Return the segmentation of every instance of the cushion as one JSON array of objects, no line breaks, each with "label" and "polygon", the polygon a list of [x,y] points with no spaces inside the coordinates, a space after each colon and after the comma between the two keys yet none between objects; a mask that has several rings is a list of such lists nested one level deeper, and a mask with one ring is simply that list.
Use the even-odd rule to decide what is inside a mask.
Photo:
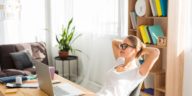
[{"label": "cushion", "polygon": [[22,70],[26,68],[31,68],[33,65],[29,55],[26,51],[20,51],[18,52],[10,53],[11,56],[15,65],[16,69],[18,69]]},{"label": "cushion", "polygon": [[16,44],[16,47],[17,51],[27,50],[28,54],[29,52],[32,57],[32,53],[31,44],[30,43],[24,43],[20,44]]},{"label": "cushion", "polygon": [[7,69],[2,71],[7,74],[6,75],[6,76],[10,76],[21,75],[25,76],[26,75],[31,75],[29,73],[31,72],[21,71],[23,70],[11,69]]},{"label": "cushion", "polygon": [[16,47],[15,49],[15,45],[11,44],[9,45],[0,45],[0,63],[1,69],[8,69],[15,68],[14,62],[13,61],[9,53],[16,52],[17,52]]},{"label": "cushion", "polygon": [[48,64],[48,60],[47,55],[46,47],[45,43],[41,42],[37,42],[39,43],[31,43],[32,55],[33,58],[37,61],[41,62],[45,64]]},{"label": "cushion", "polygon": [[36,72],[35,68],[27,68],[23,70],[29,72],[32,74],[36,74]]},{"label": "cushion", "polygon": [[14,69],[6,69],[1,71],[0,72],[0,78],[3,77],[12,76],[19,75],[23,75],[23,76],[27,75],[31,75],[31,72],[26,71],[24,70],[25,71]]}]

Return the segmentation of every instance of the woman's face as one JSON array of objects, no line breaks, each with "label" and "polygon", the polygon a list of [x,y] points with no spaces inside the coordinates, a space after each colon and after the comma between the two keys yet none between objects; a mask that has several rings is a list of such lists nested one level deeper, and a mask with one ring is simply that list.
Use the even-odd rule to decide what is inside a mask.
[{"label": "woman's face", "polygon": [[135,47],[137,46],[133,46],[133,45],[130,41],[129,39],[124,39],[122,44],[120,44],[120,50],[121,48],[120,55],[120,56],[126,58],[124,59],[129,59],[130,60],[135,58],[136,56],[136,52],[137,54],[136,49]]}]

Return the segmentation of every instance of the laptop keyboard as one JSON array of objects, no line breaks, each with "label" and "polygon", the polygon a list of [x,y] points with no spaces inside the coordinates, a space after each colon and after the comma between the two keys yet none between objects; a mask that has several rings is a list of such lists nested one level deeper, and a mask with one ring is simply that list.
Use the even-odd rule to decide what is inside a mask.
[{"label": "laptop keyboard", "polygon": [[53,87],[54,95],[57,96],[79,96],[83,94],[83,92],[77,88],[67,83],[63,84],[61,84],[54,86]]},{"label": "laptop keyboard", "polygon": [[54,91],[54,95],[57,96],[61,96],[64,95],[62,96],[66,95],[70,94],[58,86],[54,86],[53,91]]}]

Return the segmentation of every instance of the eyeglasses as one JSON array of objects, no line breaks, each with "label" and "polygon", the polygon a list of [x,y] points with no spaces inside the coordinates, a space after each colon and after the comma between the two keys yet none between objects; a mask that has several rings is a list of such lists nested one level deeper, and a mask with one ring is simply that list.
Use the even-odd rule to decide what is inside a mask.
[{"label": "eyeglasses", "polygon": [[137,48],[134,46],[132,46],[125,43],[121,44],[118,46],[123,50],[124,50],[129,47],[133,48]]}]

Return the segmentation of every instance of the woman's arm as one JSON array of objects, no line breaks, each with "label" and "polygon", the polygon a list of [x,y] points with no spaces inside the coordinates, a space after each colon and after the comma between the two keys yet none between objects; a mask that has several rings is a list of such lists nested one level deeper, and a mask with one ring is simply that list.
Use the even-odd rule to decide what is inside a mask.
[{"label": "woman's arm", "polygon": [[123,43],[122,42],[122,40],[114,39],[112,42],[112,46],[114,55],[116,59],[120,56],[120,53],[119,44]]},{"label": "woman's arm", "polygon": [[143,49],[141,55],[146,55],[147,57],[144,62],[141,66],[139,70],[141,75],[144,76],[149,73],[149,72],[152,68],[155,63],[158,59],[160,54],[160,52],[158,48],[148,47],[147,47]]}]

